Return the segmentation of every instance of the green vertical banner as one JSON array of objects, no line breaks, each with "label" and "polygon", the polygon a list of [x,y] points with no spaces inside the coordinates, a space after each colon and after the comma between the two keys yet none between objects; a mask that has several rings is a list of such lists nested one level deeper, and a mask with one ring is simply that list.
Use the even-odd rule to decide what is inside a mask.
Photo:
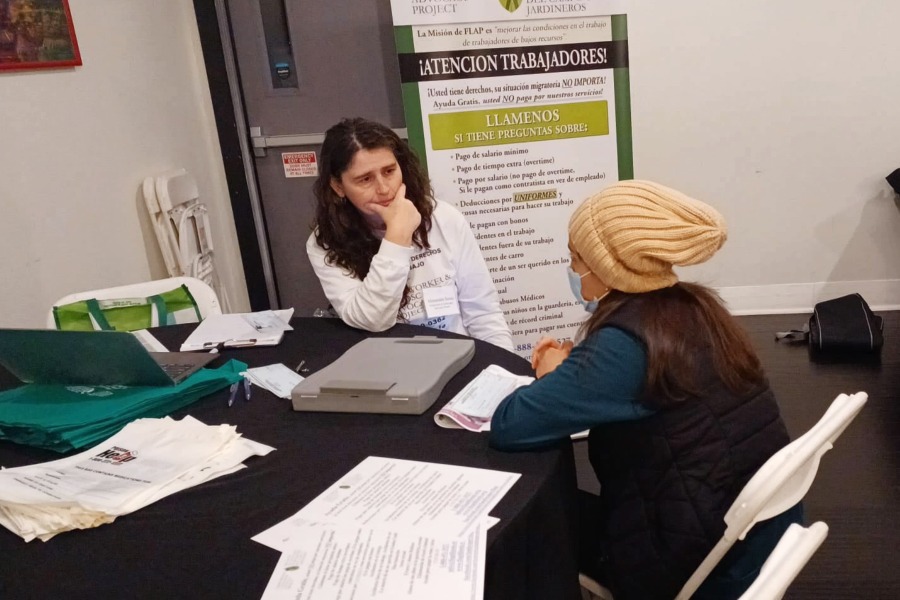
[{"label": "green vertical banner", "polygon": [[495,282],[519,353],[529,356],[532,343],[542,334],[561,339],[571,338],[586,314],[572,297],[566,281],[568,219],[578,202],[617,181],[633,177],[626,0],[391,0],[409,142],[426,163],[436,196],[457,206],[470,223]]}]

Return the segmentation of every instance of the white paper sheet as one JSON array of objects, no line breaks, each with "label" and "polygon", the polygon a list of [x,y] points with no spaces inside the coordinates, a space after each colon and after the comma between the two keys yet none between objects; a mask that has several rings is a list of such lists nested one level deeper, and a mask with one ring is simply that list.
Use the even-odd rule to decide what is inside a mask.
[{"label": "white paper sheet", "polygon": [[141,330],[136,330],[131,332],[149,352],[168,352],[168,349],[155,337],[145,329]]},{"label": "white paper sheet", "polygon": [[253,540],[278,550],[289,548],[300,531],[312,524],[363,526],[424,531],[443,537],[456,537],[465,534],[483,519],[519,478],[521,474],[466,467],[378,457],[368,457],[293,516],[255,536]]},{"label": "white paper sheet", "polygon": [[535,381],[533,377],[516,375],[496,365],[490,365],[473,379],[440,410],[435,415],[435,421],[439,426],[447,428],[461,428],[477,432],[489,431],[491,418],[497,407],[504,398],[517,388]]},{"label": "white paper sheet", "polygon": [[255,313],[237,313],[210,315],[198,324],[181,346],[180,351],[210,350],[222,346],[228,347],[277,345],[282,339],[285,331],[293,330],[288,323],[293,312],[293,308],[280,311],[262,311]]},{"label": "white paper sheet", "polygon": [[246,321],[257,330],[288,331],[294,330],[289,324],[294,308],[276,311],[268,310],[251,313],[240,313]]},{"label": "white paper sheet", "polygon": [[244,376],[252,383],[269,391],[280,398],[291,399],[291,393],[294,387],[305,378],[283,364],[277,363],[270,365],[251,368],[241,373]]},{"label": "white paper sheet", "polygon": [[[433,416],[436,424],[444,428],[461,429],[476,432],[490,432],[491,420],[496,409],[506,396],[519,387],[529,384],[534,381],[533,377],[516,375],[496,365],[489,365]],[[591,431],[585,430],[571,435],[572,440],[586,439]]]},{"label": "white paper sheet", "polygon": [[0,470],[0,523],[29,541],[37,536],[45,540],[60,532],[111,522],[117,516],[130,513],[168,495],[242,468],[241,462],[250,456],[268,454],[274,448],[242,438],[230,425],[208,426],[188,416],[178,422],[167,417],[162,419],[138,419],[98,446],[76,455],[46,463]]},{"label": "white paper sheet", "polygon": [[262,596],[262,600],[378,600],[427,599],[434,600],[478,600],[483,598],[484,572],[486,553],[486,526],[478,522],[468,533],[458,537],[444,537],[425,531],[409,529],[386,529],[356,526],[307,526],[283,553]]}]

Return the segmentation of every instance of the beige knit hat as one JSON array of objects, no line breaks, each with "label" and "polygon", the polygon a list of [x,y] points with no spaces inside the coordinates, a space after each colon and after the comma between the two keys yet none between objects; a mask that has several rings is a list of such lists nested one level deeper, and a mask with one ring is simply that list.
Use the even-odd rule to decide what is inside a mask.
[{"label": "beige knit hat", "polygon": [[723,217],[712,207],[670,188],[648,181],[631,180],[620,182],[585,200],[574,212],[569,223],[569,239],[573,248],[592,271],[610,288],[630,293],[646,292],[671,286],[678,281],[672,266],[683,266],[701,263],[711,257],[726,241],[727,231]]}]

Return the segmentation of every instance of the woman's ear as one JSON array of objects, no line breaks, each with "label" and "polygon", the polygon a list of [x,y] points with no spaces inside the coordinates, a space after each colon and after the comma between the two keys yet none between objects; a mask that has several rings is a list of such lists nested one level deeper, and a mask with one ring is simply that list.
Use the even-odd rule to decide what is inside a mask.
[{"label": "woman's ear", "polygon": [[330,180],[330,185],[332,189],[340,198],[344,198],[345,196],[342,185],[341,185],[340,181],[333,177]]}]

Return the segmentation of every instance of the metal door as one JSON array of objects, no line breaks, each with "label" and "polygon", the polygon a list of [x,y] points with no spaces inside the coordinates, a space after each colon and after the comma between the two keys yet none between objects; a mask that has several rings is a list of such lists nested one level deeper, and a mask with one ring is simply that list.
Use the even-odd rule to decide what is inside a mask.
[{"label": "metal door", "polygon": [[271,254],[271,272],[278,287],[277,305],[296,308],[298,316],[309,316],[314,309],[328,305],[306,255],[305,246],[314,214],[313,177],[286,177],[281,154],[288,152],[313,151],[318,155],[324,131],[343,117],[363,116],[400,130],[404,127],[399,71],[393,37],[389,0],[229,0],[225,1],[254,158],[260,207]]}]

